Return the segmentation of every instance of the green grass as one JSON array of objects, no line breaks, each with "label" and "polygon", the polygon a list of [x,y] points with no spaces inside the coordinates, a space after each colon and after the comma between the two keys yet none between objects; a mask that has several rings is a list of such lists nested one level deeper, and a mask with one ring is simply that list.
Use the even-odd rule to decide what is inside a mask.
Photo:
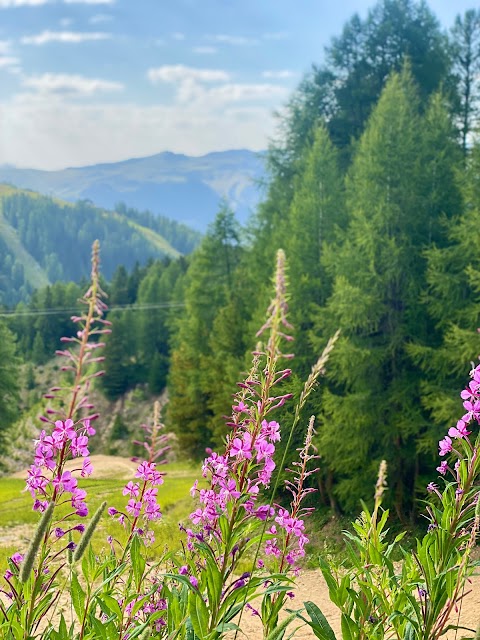
[{"label": "green grass", "polygon": [[[163,485],[159,486],[159,502],[164,517],[153,525],[156,541],[150,552],[152,558],[158,557],[167,545],[170,550],[177,550],[184,535],[179,532],[178,523],[186,521],[195,504],[188,493],[195,480],[200,476],[199,469],[180,463],[168,464],[164,469],[167,474]],[[6,565],[6,558],[16,551],[25,549],[28,544],[28,540],[39,518],[38,514],[32,510],[32,499],[29,493],[24,491],[25,483],[22,479],[0,478],[0,501],[2,505],[0,512],[0,572]],[[104,479],[81,479],[78,484],[87,491],[87,502],[90,512],[88,518],[71,517],[69,526],[80,523],[86,523],[103,501],[107,501],[107,507],[114,507],[119,510],[124,510],[128,499],[122,495],[122,489],[128,480]],[[125,539],[125,530],[105,513],[93,539],[93,546],[96,551],[107,547],[107,534],[121,541]],[[59,518],[71,511],[67,504],[58,509]]]}]

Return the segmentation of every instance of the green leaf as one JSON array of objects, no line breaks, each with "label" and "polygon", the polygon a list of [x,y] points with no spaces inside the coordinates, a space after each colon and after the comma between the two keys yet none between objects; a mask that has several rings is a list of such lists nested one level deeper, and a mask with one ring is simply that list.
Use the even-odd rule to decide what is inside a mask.
[{"label": "green leaf", "polygon": [[194,632],[198,637],[202,639],[207,635],[208,629],[209,613],[207,607],[200,594],[195,592],[190,592],[189,595],[189,607],[188,607],[190,618]]},{"label": "green leaf", "polygon": [[316,604],[310,601],[304,603],[306,611],[310,617],[311,622],[308,622],[315,634],[317,638],[321,638],[323,640],[336,640],[333,630],[322,612]]},{"label": "green leaf", "polygon": [[266,639],[267,640],[281,640],[284,638],[285,632],[288,626],[293,620],[297,618],[297,614],[295,611],[282,621],[278,626],[270,632]]},{"label": "green leaf", "polygon": [[138,591],[140,591],[146,564],[145,560],[142,554],[143,543],[138,535],[135,535],[132,540],[130,550],[130,555],[135,582]]},{"label": "green leaf", "polygon": [[350,617],[343,613],[341,617],[341,624],[342,634],[343,640],[356,640],[359,634],[359,630],[358,626]]},{"label": "green leaf", "polygon": [[104,603],[108,609],[109,613],[114,613],[117,617],[119,623],[123,618],[121,609],[118,602],[115,598],[108,594],[102,594],[96,597],[103,611],[102,603]]},{"label": "green leaf", "polygon": [[404,640],[415,640],[415,629],[412,623],[408,622],[405,628],[405,631]]},{"label": "green leaf", "polygon": [[98,638],[102,640],[108,640],[107,632],[104,624],[97,619],[96,618],[92,618],[91,622],[94,630]]}]

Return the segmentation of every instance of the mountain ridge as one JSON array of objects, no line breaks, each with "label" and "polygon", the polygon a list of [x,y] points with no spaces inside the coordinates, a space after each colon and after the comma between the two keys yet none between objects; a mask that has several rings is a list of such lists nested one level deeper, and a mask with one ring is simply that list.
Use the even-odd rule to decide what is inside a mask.
[{"label": "mountain ridge", "polygon": [[114,209],[117,203],[123,202],[129,207],[148,210],[155,214],[161,214],[199,230],[203,232],[214,218],[221,200],[225,199],[235,211],[239,220],[244,223],[258,203],[260,196],[258,185],[265,173],[263,155],[246,149],[236,149],[227,151],[216,151],[199,156],[189,156],[166,151],[144,157],[132,158],[115,162],[66,168],[56,171],[0,166],[0,182],[5,182],[69,201],[88,200],[105,209]]}]

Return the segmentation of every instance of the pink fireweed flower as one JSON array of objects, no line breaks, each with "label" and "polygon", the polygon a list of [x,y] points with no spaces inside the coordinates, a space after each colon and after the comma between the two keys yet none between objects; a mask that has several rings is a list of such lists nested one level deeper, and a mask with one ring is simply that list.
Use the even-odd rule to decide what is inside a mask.
[{"label": "pink fireweed flower", "polygon": [[91,475],[93,471],[93,467],[91,463],[90,458],[86,457],[83,461],[81,473],[82,478],[83,477],[89,476]]},{"label": "pink fireweed flower", "polygon": [[72,439],[71,447],[72,457],[84,457],[89,456],[89,451],[87,447],[88,443],[88,437],[83,435]]},{"label": "pink fireweed flower", "polygon": [[160,507],[155,500],[151,500],[146,502],[145,507],[145,515],[148,520],[153,520],[161,518],[162,515]]},{"label": "pink fireweed flower", "polygon": [[461,398],[464,400],[471,400],[475,398],[475,394],[477,393],[480,386],[480,382],[475,380],[471,380],[473,381],[470,381],[467,389],[463,390],[460,394]]},{"label": "pink fireweed flower", "polygon": [[189,576],[189,580],[192,585],[194,588],[198,588],[199,583],[197,578],[194,576]]},{"label": "pink fireweed flower", "polygon": [[273,539],[267,540],[266,544],[265,545],[265,554],[268,556],[272,555],[278,558],[279,557],[281,556],[281,551],[277,546],[277,539]]},{"label": "pink fireweed flower", "polygon": [[227,480],[227,481],[221,478],[218,483],[221,493],[222,497],[234,499],[238,499],[241,494],[237,489],[237,485],[236,481],[232,478]]},{"label": "pink fireweed flower", "polygon": [[33,506],[33,510],[42,513],[46,510],[49,504],[49,502],[47,501],[43,501],[36,499],[34,502]]},{"label": "pink fireweed flower", "polygon": [[129,481],[122,491],[122,495],[125,496],[138,497],[139,493],[139,487],[138,483],[134,483],[131,481]]},{"label": "pink fireweed flower", "polygon": [[28,474],[26,482],[28,489],[33,499],[35,496],[36,492],[38,492],[45,495],[45,490],[48,484],[48,479],[42,474],[42,469],[34,465],[32,465],[26,474]]},{"label": "pink fireweed flower", "polygon": [[471,432],[467,430],[467,426],[464,420],[458,420],[456,427],[451,427],[448,432],[448,435],[453,438],[463,438],[468,436]]},{"label": "pink fireweed flower", "polygon": [[[72,475],[70,471],[64,471],[61,477],[57,477],[52,479],[52,485],[60,491],[70,493],[75,493],[77,489],[78,481]],[[86,492],[83,490],[84,496],[86,496]]]},{"label": "pink fireweed flower", "polygon": [[252,447],[252,437],[249,432],[245,432],[242,439],[238,438],[234,438],[232,444],[230,448],[230,455],[235,456],[240,460],[247,459],[251,459],[252,457],[251,451]]},{"label": "pink fireweed flower", "polygon": [[275,468],[275,462],[270,458],[266,458],[263,469],[258,472],[258,478],[262,485],[266,487],[269,485],[271,479],[272,473]]},{"label": "pink fireweed flower", "polygon": [[448,462],[444,460],[440,464],[436,469],[441,475],[445,475],[447,471],[448,467]]},{"label": "pink fireweed flower", "polygon": [[480,423],[480,400],[476,400],[473,402],[470,400],[465,400],[463,405],[467,412],[470,417],[476,419]]},{"label": "pink fireweed flower", "polygon": [[195,480],[194,485],[191,487],[190,492],[191,497],[193,498],[196,494],[198,490],[198,480]]},{"label": "pink fireweed flower", "polygon": [[439,456],[443,456],[452,451],[452,441],[450,437],[446,436],[443,440],[439,441]]},{"label": "pink fireweed flower", "polygon": [[68,419],[64,422],[58,419],[55,423],[55,426],[52,433],[52,436],[55,441],[64,443],[76,437],[76,429],[75,431],[73,420]]},{"label": "pink fireweed flower", "polygon": [[277,421],[272,421],[268,422],[264,420],[261,425],[262,429],[261,430],[262,436],[269,439],[273,442],[281,440],[280,433],[280,426]]},{"label": "pink fireweed flower", "polygon": [[163,484],[164,480],[162,474],[156,470],[156,463],[143,461],[139,466],[135,475],[135,477],[151,483],[155,485],[159,485]]},{"label": "pink fireweed flower", "polygon": [[240,413],[244,412],[248,412],[248,406],[242,401],[241,401],[238,403],[239,404],[232,407],[234,411]]},{"label": "pink fireweed flower", "polygon": [[259,437],[256,442],[254,447],[257,453],[256,461],[259,462],[264,459],[273,456],[275,449],[274,445],[270,443],[266,440]]},{"label": "pink fireweed flower", "polygon": [[128,501],[126,509],[131,515],[135,517],[135,518],[139,516],[141,511],[142,506],[142,502],[138,501],[137,501],[133,498]]},{"label": "pink fireweed flower", "polygon": [[96,430],[91,425],[91,420],[89,419],[84,419],[83,422],[86,432],[88,436],[92,436],[96,434]]}]

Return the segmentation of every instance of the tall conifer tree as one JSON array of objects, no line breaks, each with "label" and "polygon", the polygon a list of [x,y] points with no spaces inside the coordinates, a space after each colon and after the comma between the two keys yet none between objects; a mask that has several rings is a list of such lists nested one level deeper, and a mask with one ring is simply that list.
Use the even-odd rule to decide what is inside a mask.
[{"label": "tall conifer tree", "polygon": [[209,423],[212,413],[209,404],[209,390],[216,384],[222,384],[222,380],[212,379],[215,373],[210,370],[208,363],[211,352],[210,341],[216,315],[221,307],[225,305],[234,282],[234,272],[241,253],[237,225],[233,214],[224,204],[200,246],[193,256],[185,284],[185,312],[178,324],[178,329],[174,341],[169,379],[170,400],[168,406],[168,421],[177,434],[181,450],[194,457],[202,457],[205,447],[212,445],[212,432]]},{"label": "tall conifer tree", "polygon": [[334,278],[333,291],[318,326],[341,327],[343,337],[330,364],[331,387],[325,398],[321,445],[327,463],[335,474],[338,496],[345,507],[355,507],[359,497],[371,483],[380,459],[385,457],[390,464],[391,498],[400,517],[411,511],[418,465],[416,442],[428,424],[419,402],[420,373],[408,356],[406,345],[426,330],[419,301],[425,286],[425,260],[423,254],[432,224],[431,211],[424,193],[425,163],[422,154],[422,131],[417,94],[408,67],[391,77],[359,143],[347,184],[347,201],[351,219],[343,243],[330,247],[326,260],[326,267]]}]

